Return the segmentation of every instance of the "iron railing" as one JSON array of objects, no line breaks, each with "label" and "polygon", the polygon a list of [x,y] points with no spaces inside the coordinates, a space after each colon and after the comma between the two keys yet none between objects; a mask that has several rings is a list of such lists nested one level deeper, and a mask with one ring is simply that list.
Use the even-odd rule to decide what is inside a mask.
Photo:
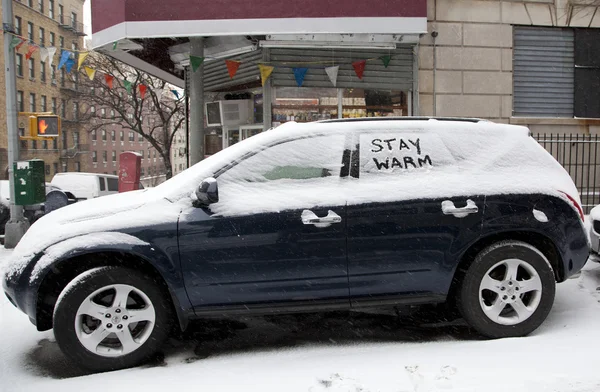
[{"label": "iron railing", "polygon": [[567,170],[579,191],[583,209],[585,214],[589,213],[591,209],[600,203],[600,161],[597,159],[600,158],[600,140],[598,135],[566,134],[555,134],[539,133],[532,136]]}]

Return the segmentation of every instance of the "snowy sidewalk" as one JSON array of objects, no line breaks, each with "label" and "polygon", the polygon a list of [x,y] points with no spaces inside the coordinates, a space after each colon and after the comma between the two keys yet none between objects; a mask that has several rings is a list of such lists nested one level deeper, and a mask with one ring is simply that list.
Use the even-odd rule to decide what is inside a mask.
[{"label": "snowy sidewalk", "polygon": [[[141,390],[145,392],[170,390],[283,392],[302,391],[400,392],[459,391],[487,392],[502,391],[557,391],[590,392],[600,390],[600,373],[595,359],[600,355],[600,290],[600,265],[588,265],[581,276],[558,286],[557,296],[553,310],[545,324],[530,337],[489,341],[474,338],[462,327],[419,328],[409,327],[398,329],[391,319],[378,316],[362,316],[350,318],[341,315],[329,317],[311,316],[303,320],[301,329],[297,329],[294,315],[252,325],[229,335],[219,336],[218,329],[211,331],[205,328],[194,332],[184,341],[171,340],[164,363],[104,374],[87,375],[70,365],[59,351],[51,332],[38,333],[24,314],[15,309],[2,294],[0,301],[0,391],[74,391]],[[0,247],[0,272],[8,252]]]}]

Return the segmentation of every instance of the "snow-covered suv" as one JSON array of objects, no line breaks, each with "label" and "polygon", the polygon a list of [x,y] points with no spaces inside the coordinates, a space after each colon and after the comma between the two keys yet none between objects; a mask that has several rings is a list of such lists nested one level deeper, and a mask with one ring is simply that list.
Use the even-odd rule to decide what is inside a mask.
[{"label": "snow-covered suv", "polygon": [[159,350],[173,323],[185,330],[190,318],[346,309],[354,311],[417,304],[446,302],[458,309],[466,321],[479,333],[494,338],[528,335],[545,320],[553,304],[556,282],[562,282],[582,268],[589,254],[577,189],[564,169],[530,136],[527,128],[474,120],[408,118],[404,119],[367,119],[299,124],[289,123],[246,140],[210,157],[154,189],[109,196],[76,204],[46,216],[33,225],[13,253],[2,285],[11,302],[25,312],[40,331],[53,328],[59,346],[76,364],[99,371],[137,365]]}]

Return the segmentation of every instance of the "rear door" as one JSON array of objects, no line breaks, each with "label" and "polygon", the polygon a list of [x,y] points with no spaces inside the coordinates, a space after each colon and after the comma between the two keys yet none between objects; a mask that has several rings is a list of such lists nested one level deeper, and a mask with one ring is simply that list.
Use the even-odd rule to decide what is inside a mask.
[{"label": "rear door", "polygon": [[443,169],[451,167],[454,159],[439,137],[425,133],[391,132],[380,134],[364,134],[359,137],[360,147],[353,152],[353,165],[351,170],[355,185],[354,194],[364,197],[349,201],[348,210],[348,262],[351,303],[353,307],[404,302],[412,303],[441,301],[445,299],[459,255],[465,244],[479,235],[483,213],[485,198],[476,194],[456,197],[445,193],[443,184],[436,182],[443,177]]}]

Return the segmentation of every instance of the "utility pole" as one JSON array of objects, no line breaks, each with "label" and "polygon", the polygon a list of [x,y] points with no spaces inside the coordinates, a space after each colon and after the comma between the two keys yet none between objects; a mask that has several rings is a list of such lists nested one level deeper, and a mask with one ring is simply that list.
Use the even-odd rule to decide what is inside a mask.
[{"label": "utility pole", "polygon": [[[12,36],[4,31],[4,48],[5,70],[6,92],[6,112],[8,139],[8,167],[10,195],[10,220],[6,223],[5,230],[4,246],[9,249],[14,248],[23,236],[29,227],[29,223],[24,218],[22,206],[15,205],[15,192],[13,166],[19,157],[19,138],[17,126],[16,78],[15,57],[14,50],[11,46]],[[4,30],[14,31],[13,26],[14,21],[13,12],[13,0],[2,0],[3,18],[2,22]]]}]

